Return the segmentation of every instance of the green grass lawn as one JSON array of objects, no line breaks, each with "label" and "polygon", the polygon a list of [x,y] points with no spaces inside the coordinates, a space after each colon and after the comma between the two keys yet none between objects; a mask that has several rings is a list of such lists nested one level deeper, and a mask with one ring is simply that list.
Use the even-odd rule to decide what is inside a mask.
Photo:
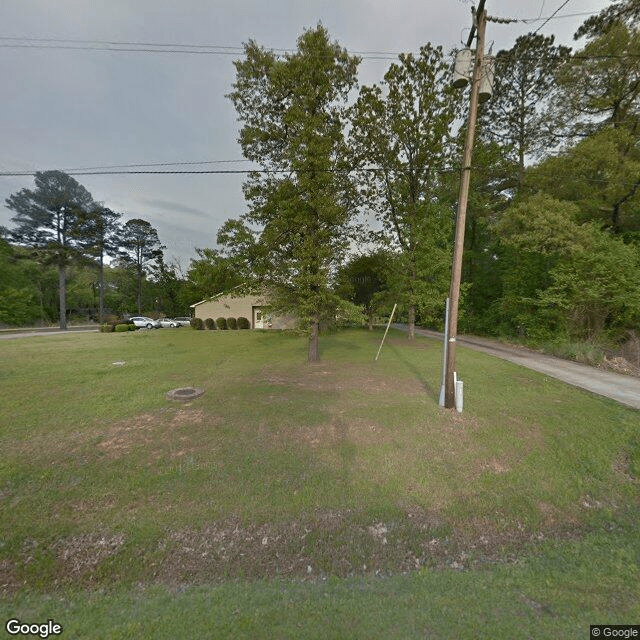
[{"label": "green grass lawn", "polygon": [[[1,619],[59,622],[72,638],[587,638],[589,623],[640,623],[640,479],[640,413],[483,354],[459,348],[458,369],[465,383],[465,411],[461,415],[437,407],[441,367],[441,344],[422,338],[411,344],[401,334],[391,332],[378,362],[373,361],[382,334],[352,329],[321,337],[321,364],[306,365],[306,340],[293,334],[242,331],[208,332],[185,329],[117,334],[75,334],[0,342],[0,559]],[[165,392],[183,386],[203,387],[206,394],[186,405],[168,402]]]}]

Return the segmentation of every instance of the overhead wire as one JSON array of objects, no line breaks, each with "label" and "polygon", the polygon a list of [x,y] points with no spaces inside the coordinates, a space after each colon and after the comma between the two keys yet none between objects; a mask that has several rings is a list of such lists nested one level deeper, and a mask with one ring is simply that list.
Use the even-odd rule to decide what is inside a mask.
[{"label": "overhead wire", "polygon": [[[24,48],[47,49],[90,50],[108,52],[175,53],[210,55],[242,55],[245,51],[243,46],[208,45],[173,43],[139,42],[103,40],[93,40],[21,37],[11,36],[0,36],[0,48]],[[399,52],[377,51],[349,51],[349,53],[367,59],[390,59],[399,56]],[[295,49],[267,47],[267,50],[280,55],[295,53]]]},{"label": "overhead wire", "polygon": [[541,25],[535,30],[534,34],[541,30],[560,10],[570,2],[570,0],[565,0],[561,6]]}]

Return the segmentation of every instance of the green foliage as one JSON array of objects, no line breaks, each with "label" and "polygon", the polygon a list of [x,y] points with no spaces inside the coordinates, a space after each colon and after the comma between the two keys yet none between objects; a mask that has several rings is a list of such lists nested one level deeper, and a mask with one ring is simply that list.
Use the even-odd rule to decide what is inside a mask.
[{"label": "green foliage", "polygon": [[540,344],[544,352],[564,359],[571,360],[596,367],[601,364],[605,356],[605,351],[602,345],[595,344],[591,342],[579,342],[555,339],[553,341]]},{"label": "green foliage", "polygon": [[216,294],[229,291],[243,282],[242,274],[238,269],[235,261],[223,255],[220,251],[213,249],[202,249],[196,248],[198,259],[192,259],[186,275],[188,283],[187,287],[191,298],[190,304],[195,301],[204,299]]},{"label": "green foliage", "polygon": [[194,318],[191,318],[190,323],[191,327],[196,330],[203,330],[205,326],[205,325],[204,321],[200,318],[196,317],[192,317]]},{"label": "green foliage", "polygon": [[552,157],[529,171],[527,181],[531,188],[540,190],[560,200],[573,202],[579,209],[578,219],[584,222],[593,221],[619,235],[631,238],[640,238],[640,153],[637,148],[637,135],[623,128],[608,128],[594,134],[558,156]]},{"label": "green foliage", "polygon": [[[271,305],[276,311],[293,312],[310,331],[309,360],[318,360],[318,326],[322,319],[333,314],[337,298],[330,286],[330,276],[348,245],[348,225],[354,211],[352,187],[346,169],[349,165],[344,138],[345,122],[344,110],[350,92],[357,84],[356,69],[359,60],[331,41],[325,27],[319,26],[303,33],[298,40],[297,50],[281,58],[251,41],[245,45],[245,59],[236,62],[236,79],[231,97],[241,122],[240,141],[244,156],[272,172],[252,175],[244,187],[250,210],[243,219],[262,228],[255,247],[253,269],[259,280],[269,291]],[[249,238],[237,224],[231,234],[239,241]]]},{"label": "green foliage", "polygon": [[552,318],[560,320],[571,338],[592,339],[606,331],[614,333],[637,322],[640,317],[640,253],[637,247],[628,245],[589,223],[579,224],[579,208],[573,204],[556,200],[542,193],[521,202],[512,208],[496,227],[503,245],[513,250],[509,274],[505,276],[503,302],[508,310],[510,296],[514,305],[510,310],[512,318],[529,317],[529,322],[539,325],[546,332],[555,333]]},{"label": "green foliage", "polygon": [[116,325],[115,326],[115,332],[128,332],[130,329],[131,325],[129,324],[118,324]]},{"label": "green foliage", "polygon": [[237,330],[238,328],[238,324],[237,319],[233,317],[229,317],[228,319],[227,317],[227,325],[228,329],[233,330]]},{"label": "green foliage", "polygon": [[206,318],[204,322],[206,329],[210,330],[214,330],[216,329],[216,325],[215,321],[211,318]]},{"label": "green foliage", "polygon": [[[440,48],[428,44],[421,47],[419,55],[402,54],[398,63],[391,64],[381,86],[362,87],[356,103],[351,111],[350,141],[356,161],[365,169],[359,176],[360,195],[383,224],[383,242],[398,253],[388,280],[394,299],[409,311],[410,336],[417,311],[427,318],[443,308],[449,283],[450,249],[452,226],[451,209],[444,192],[440,169],[446,165],[455,145],[451,132],[459,107],[459,100],[451,88],[449,64]],[[373,165],[378,171],[369,171]]]},{"label": "green foliage", "polygon": [[219,330],[226,330],[230,327],[228,327],[227,319],[223,317],[218,317],[216,320],[216,324]]},{"label": "green foliage", "polygon": [[[388,302],[390,296],[388,282],[390,267],[394,259],[390,252],[378,251],[373,253],[353,257],[338,271],[336,287],[336,292],[345,300],[357,306],[361,322],[363,308],[370,328],[372,326],[373,318],[381,306]],[[354,320],[354,310],[348,311],[341,309],[339,313]]]},{"label": "green foliage", "polygon": [[251,324],[249,320],[245,317],[239,317],[237,320],[237,325],[239,330],[246,330],[251,328]]},{"label": "green foliage", "polygon": [[116,331],[115,330],[115,325],[110,323],[105,323],[100,326],[100,332],[108,333]]},{"label": "green foliage", "polygon": [[573,117],[573,129],[569,131],[577,136],[588,135],[607,127],[624,128],[636,134],[639,120],[638,103],[640,92],[638,77],[640,70],[640,31],[637,25],[629,26],[622,21],[610,22],[607,29],[591,40],[564,65],[559,68],[556,78],[562,90],[560,104],[556,105]]}]

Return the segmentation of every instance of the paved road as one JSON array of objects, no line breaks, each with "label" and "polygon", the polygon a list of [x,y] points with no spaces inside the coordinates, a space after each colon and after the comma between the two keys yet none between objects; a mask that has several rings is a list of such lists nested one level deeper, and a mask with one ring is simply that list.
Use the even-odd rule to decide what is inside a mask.
[{"label": "paved road", "polygon": [[62,331],[56,328],[35,328],[32,330],[0,330],[0,340],[5,339],[13,339],[31,337],[68,334],[68,333],[97,332],[99,328],[95,327],[90,328],[86,326],[80,327],[69,327],[66,331]]},{"label": "paved road", "polygon": [[[465,346],[543,373],[564,382],[602,396],[608,397],[633,408],[640,409],[640,378],[616,373],[546,355],[524,348],[508,346],[482,339],[457,335],[457,343]],[[442,340],[443,334],[433,331],[417,329],[415,334]],[[393,324],[395,328],[407,331],[407,325]]]}]

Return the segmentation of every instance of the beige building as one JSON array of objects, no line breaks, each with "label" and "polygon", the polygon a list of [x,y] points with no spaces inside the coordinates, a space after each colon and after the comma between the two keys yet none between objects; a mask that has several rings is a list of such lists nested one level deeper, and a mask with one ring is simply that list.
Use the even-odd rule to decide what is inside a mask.
[{"label": "beige building", "polygon": [[208,318],[215,320],[220,317],[229,318],[236,318],[243,317],[248,319],[252,329],[290,329],[296,326],[296,319],[291,316],[280,317],[272,314],[263,296],[255,295],[233,296],[222,293],[191,305],[194,317],[204,320]]}]

